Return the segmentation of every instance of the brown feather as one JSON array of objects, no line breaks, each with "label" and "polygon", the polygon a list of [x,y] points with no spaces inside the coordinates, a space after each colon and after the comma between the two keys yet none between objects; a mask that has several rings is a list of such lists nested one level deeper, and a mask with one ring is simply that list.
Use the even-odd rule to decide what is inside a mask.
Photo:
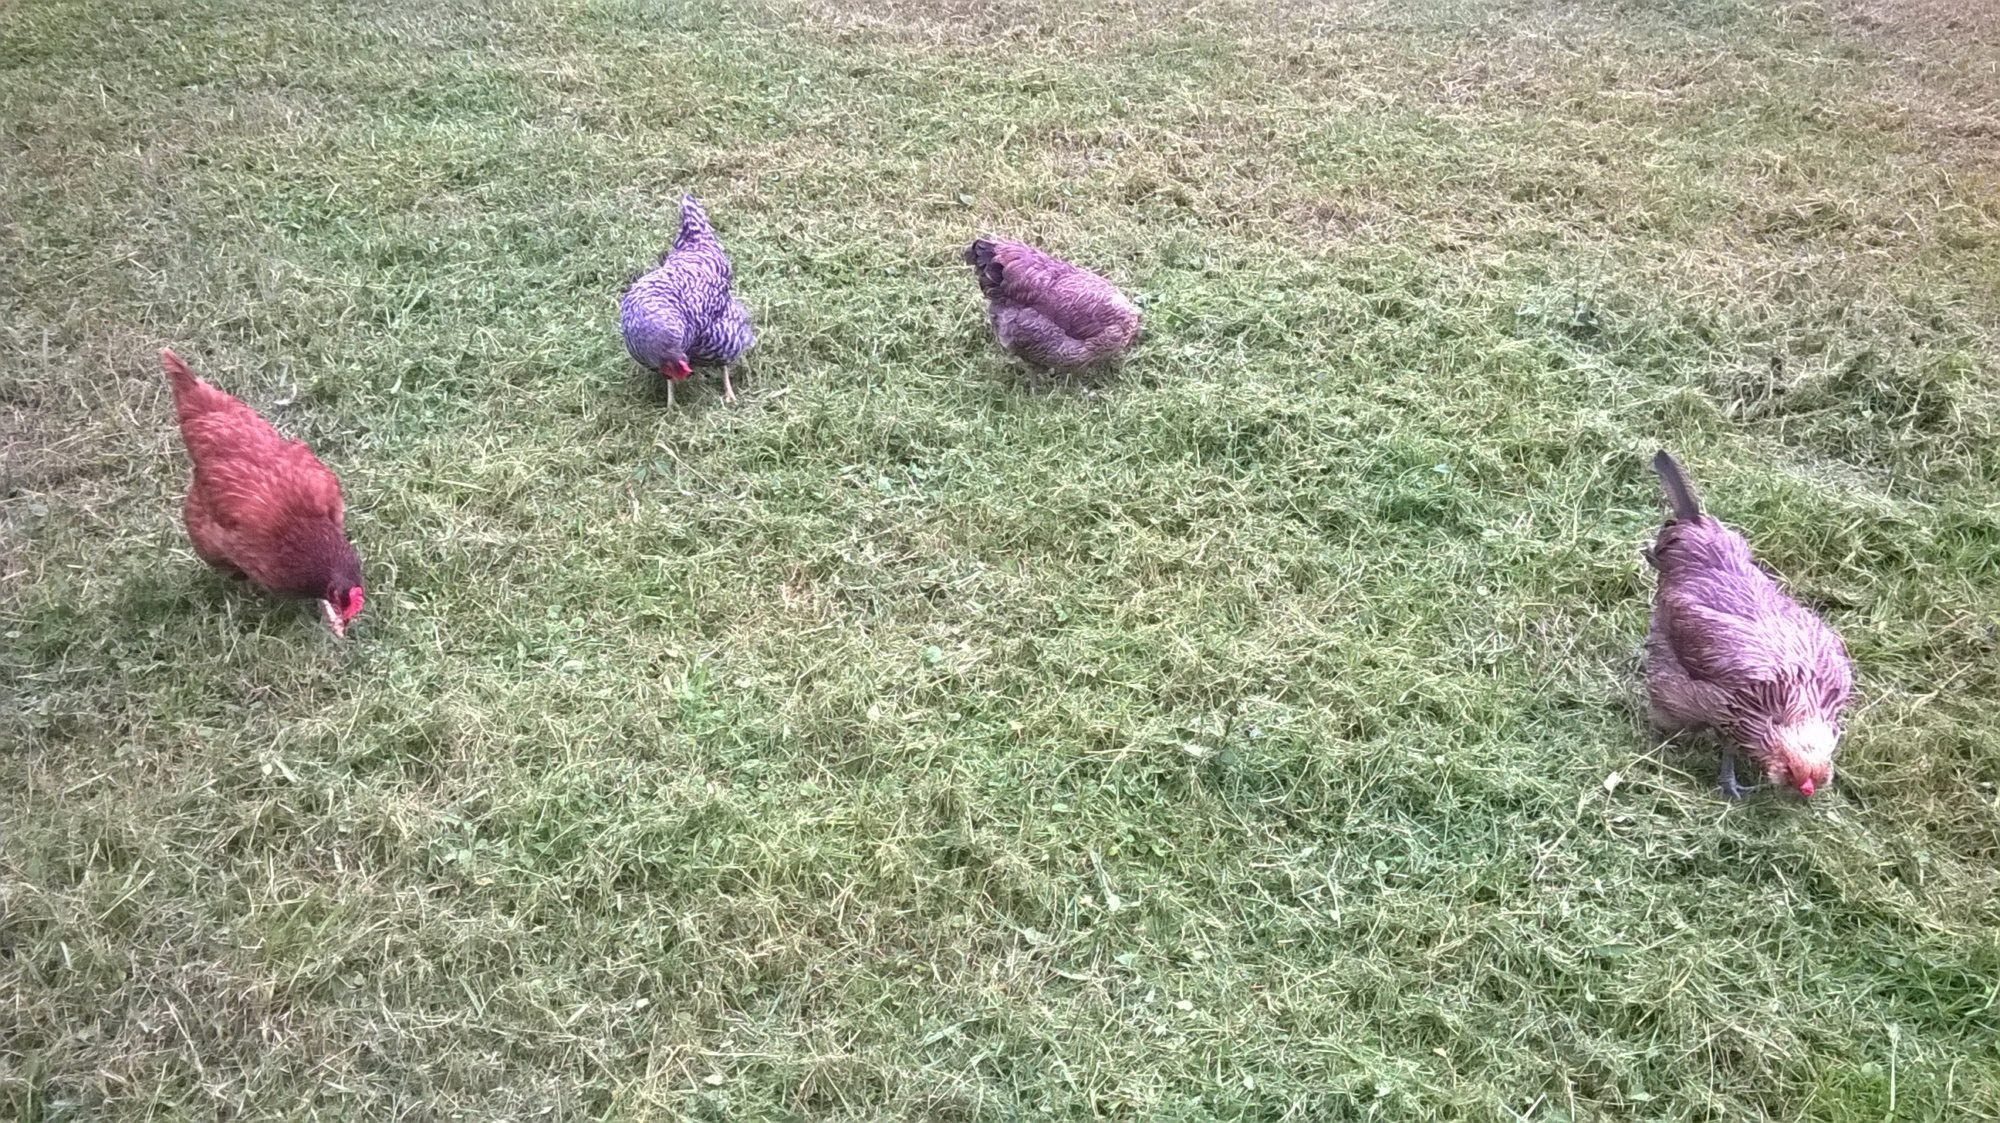
[{"label": "brown feather", "polygon": [[196,553],[211,566],[241,573],[274,594],[323,599],[330,589],[360,586],[360,562],[344,533],[344,503],[339,481],[304,443],[286,438],[246,404],[200,379],[172,350],[161,351],[193,476],[183,516]]},{"label": "brown feather", "polygon": [[964,254],[988,303],[989,320],[1002,347],[1031,363],[1057,370],[1074,371],[1114,359],[1131,346],[1139,334],[1141,315],[1135,304],[1106,278],[1025,244],[1001,239],[980,238]]}]

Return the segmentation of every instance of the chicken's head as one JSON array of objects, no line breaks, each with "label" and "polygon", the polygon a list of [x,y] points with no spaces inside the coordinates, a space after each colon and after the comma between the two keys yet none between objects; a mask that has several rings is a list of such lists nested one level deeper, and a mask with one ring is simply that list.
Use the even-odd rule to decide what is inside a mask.
[{"label": "chicken's head", "polygon": [[688,379],[692,373],[691,365],[685,355],[670,357],[661,363],[660,372],[663,376],[673,381],[680,381]]},{"label": "chicken's head", "polygon": [[330,628],[337,637],[345,637],[349,625],[353,619],[361,613],[365,600],[363,587],[357,582],[337,582],[331,584],[320,602],[323,617]]},{"label": "chicken's head", "polygon": [[1815,718],[1775,727],[1768,740],[1763,758],[1770,782],[1796,788],[1804,797],[1811,797],[1816,790],[1830,783],[1833,775],[1832,758],[1840,733],[1832,723]]}]

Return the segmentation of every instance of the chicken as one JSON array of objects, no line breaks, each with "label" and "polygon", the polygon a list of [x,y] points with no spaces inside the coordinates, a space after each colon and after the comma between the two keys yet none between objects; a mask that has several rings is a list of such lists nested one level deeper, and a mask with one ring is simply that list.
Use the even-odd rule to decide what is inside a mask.
[{"label": "chicken", "polygon": [[1744,537],[1703,513],[1677,462],[1663,450],[1653,460],[1672,509],[1647,557],[1659,576],[1645,660],[1652,722],[1663,731],[1707,728],[1725,739],[1719,782],[1729,799],[1742,798],[1735,773],[1738,750],[1762,767],[1771,783],[1791,786],[1808,798],[1832,779],[1832,760],[1852,690],[1852,666],[1842,640],[1814,614],[1791,598],[1754,560]]},{"label": "chicken", "polygon": [[317,600],[326,623],[337,636],[343,636],[364,605],[361,561],[344,532],[344,503],[338,478],[301,442],[286,439],[250,407],[199,378],[170,348],[161,353],[194,476],[184,506],[185,525],[197,555],[210,566],[248,579],[279,596]]},{"label": "chicken", "polygon": [[661,259],[657,267],[632,282],[621,302],[621,327],[628,352],[642,367],[666,377],[670,405],[675,383],[690,377],[692,362],[722,367],[725,402],[736,400],[729,369],[755,344],[755,331],[746,307],[732,296],[732,266],[701,204],[692,195],[683,195],[681,228],[672,248]]},{"label": "chicken", "polygon": [[1105,278],[1019,242],[982,238],[973,242],[964,254],[987,301],[990,322],[1001,347],[1031,364],[1065,373],[1078,371],[1113,359],[1128,349],[1139,335],[1140,312],[1131,300]]}]

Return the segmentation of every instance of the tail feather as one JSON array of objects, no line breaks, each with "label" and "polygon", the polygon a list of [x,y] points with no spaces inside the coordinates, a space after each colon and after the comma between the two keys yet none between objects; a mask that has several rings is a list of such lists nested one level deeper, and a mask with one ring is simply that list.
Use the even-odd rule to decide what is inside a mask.
[{"label": "tail feather", "polygon": [[675,244],[676,249],[703,241],[714,241],[715,234],[709,218],[701,203],[692,194],[684,194],[682,198],[682,217],[680,229]]},{"label": "tail feather", "polygon": [[169,383],[177,399],[193,391],[200,383],[199,379],[185,362],[171,348],[163,348],[160,353]]},{"label": "tail feather", "polygon": [[1653,460],[1653,467],[1659,476],[1672,508],[1674,521],[1682,522],[1699,522],[1703,516],[1698,497],[1688,482],[1680,466],[1669,453],[1661,449]]},{"label": "tail feather", "polygon": [[978,238],[968,247],[963,256],[965,261],[974,267],[976,278],[983,293],[990,297],[1004,281],[1004,269],[997,256],[998,248],[994,242],[985,238]]},{"label": "tail feather", "polygon": [[184,361],[172,349],[163,348],[160,354],[174,399],[177,417],[184,423],[191,417],[207,412],[214,407],[215,397],[220,393],[198,377]]}]

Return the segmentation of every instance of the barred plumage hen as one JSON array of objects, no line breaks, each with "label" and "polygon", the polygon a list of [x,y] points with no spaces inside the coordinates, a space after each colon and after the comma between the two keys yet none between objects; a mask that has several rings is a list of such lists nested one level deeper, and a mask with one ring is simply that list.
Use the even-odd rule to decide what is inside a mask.
[{"label": "barred plumage hen", "polygon": [[1808,798],[1832,779],[1832,759],[1852,689],[1852,664],[1839,635],[1786,593],[1755,561],[1744,537],[1705,513],[1675,460],[1663,450],[1653,460],[1672,509],[1647,558],[1660,575],[1646,648],[1646,674],[1653,723],[1664,731],[1707,727],[1725,739],[1719,783],[1732,800],[1744,794],[1735,777],[1738,749],[1762,767],[1771,782],[1791,786]]},{"label": "barred plumage hen", "polygon": [[691,195],[682,196],[682,222],[674,245],[661,259],[658,266],[632,283],[621,301],[621,327],[627,350],[640,365],[666,378],[670,405],[675,383],[691,376],[693,363],[722,367],[725,402],[736,400],[729,369],[754,345],[756,334],[748,310],[732,293],[733,268],[700,202]]},{"label": "barred plumage hen", "polygon": [[979,238],[966,249],[963,259],[974,268],[976,279],[988,305],[989,320],[1000,346],[1033,365],[1068,374],[1104,363],[1124,353],[1138,337],[1141,319],[1138,307],[1106,278],[1022,243],[1000,239]]}]

